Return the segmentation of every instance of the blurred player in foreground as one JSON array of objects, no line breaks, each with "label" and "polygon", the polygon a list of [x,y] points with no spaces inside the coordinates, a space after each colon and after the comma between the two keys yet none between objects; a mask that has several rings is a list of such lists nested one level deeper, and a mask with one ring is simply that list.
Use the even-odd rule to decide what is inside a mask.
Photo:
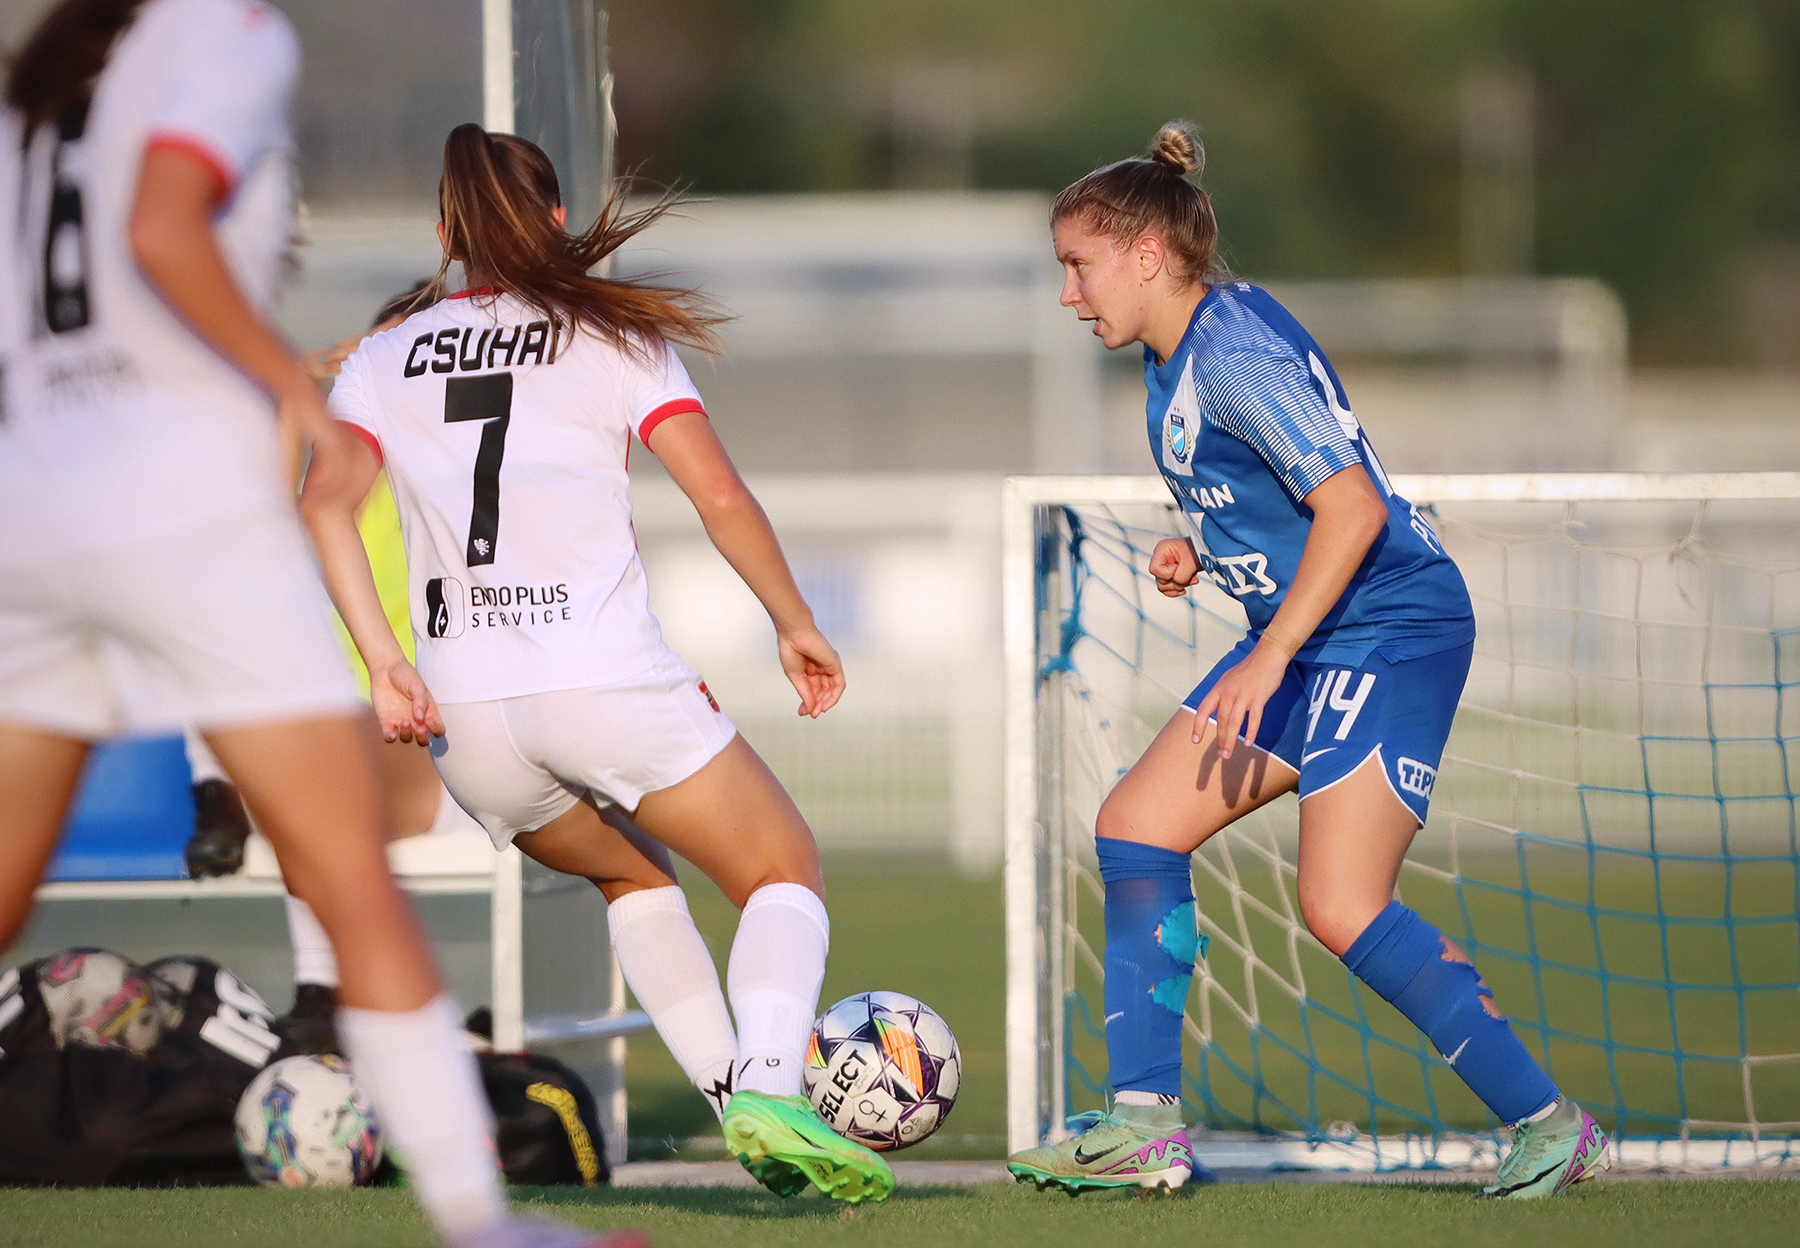
[{"label": "blurred player in foreground", "polygon": [[198,725],[275,847],[290,888],[311,904],[342,957],[341,1034],[427,1214],[453,1248],[638,1242],[636,1234],[601,1238],[512,1219],[496,1173],[486,1100],[417,916],[387,870],[377,788],[353,687],[332,641],[293,498],[271,395],[312,448],[310,483],[319,497],[339,496],[352,476],[350,439],[330,420],[314,385],[262,317],[291,228],[289,102],[299,66],[298,40],[279,11],[243,0],[64,0],[45,16],[10,73],[0,134],[0,199],[12,212],[0,251],[0,344],[5,350],[5,424],[0,426],[0,819],[0,945],[18,934],[92,742],[126,726]]},{"label": "blurred player in foreground", "polygon": [[1105,1023],[1114,1106],[1071,1140],[1015,1154],[1009,1167],[1020,1180],[1067,1189],[1182,1184],[1194,1166],[1180,1108],[1182,1020],[1198,946],[1189,856],[1214,833],[1285,792],[1300,792],[1298,898],[1308,929],[1366,983],[1424,1031],[1459,1076],[1513,1132],[1513,1146],[1485,1196],[1548,1197],[1604,1165],[1605,1137],[1591,1117],[1562,1095],[1515,1035],[1465,954],[1392,895],[1404,854],[1426,817],[1429,796],[1472,656],[1475,622],[1462,577],[1419,512],[1394,492],[1327,359],[1308,333],[1262,289],[1231,279],[1214,260],[1218,231],[1208,195],[1194,182],[1203,154],[1192,126],[1170,122],[1145,157],[1120,161],[1089,174],[1061,193],[1051,212],[1055,251],[1066,272],[1062,300],[1111,348],[1143,343],[1150,450],[1193,536],[1159,542],[1148,566],[1164,595],[1180,596],[1203,575],[1240,599],[1251,625],[1104,801],[1096,820],[1097,851],[1105,888]]},{"label": "blurred player in foreground", "polygon": [[[360,491],[386,463],[406,535],[418,669],[407,661],[377,595],[347,497],[309,484],[302,498],[334,597],[371,674],[373,703],[387,738],[429,743],[447,787],[502,849],[510,842],[547,867],[592,880],[608,898],[611,937],[627,981],[683,1069],[720,1107],[727,1145],[764,1184],[786,1196],[812,1184],[839,1200],[884,1199],[893,1174],[875,1153],[828,1130],[800,1094],[803,1056],[823,979],[829,928],[815,841],[787,792],[724,715],[704,683],[666,645],[653,615],[632,529],[627,459],[634,436],[656,455],[694,504],[712,541],[770,612],[781,661],[809,717],[829,711],[845,688],[840,661],[799,592],[767,518],[734,469],[672,344],[713,348],[712,317],[692,293],[588,276],[597,264],[668,209],[671,199],[629,215],[616,192],[594,224],[572,236],[551,162],[531,143],[464,124],[447,137],[440,197],[444,269],[460,261],[470,286],[366,341],[344,362],[329,405],[361,437],[351,477]],[[665,850],[695,862],[743,912],[727,970],[735,1034],[713,963],[691,920]]]},{"label": "blurred player in foreground", "polygon": [[[339,973],[330,940],[305,902],[290,894],[285,901],[295,960],[295,1003],[283,1020],[287,1037],[309,1051],[338,1051],[333,1029]],[[189,870],[196,877],[229,874],[241,869],[251,828],[238,795],[197,733],[187,733],[187,750],[196,799],[196,830],[185,851]],[[475,826],[450,797],[427,754],[406,743],[376,743],[375,758],[389,812],[388,827],[392,841]],[[379,475],[357,512],[357,524],[387,617],[410,658],[412,651],[405,557],[395,500],[385,474]],[[343,361],[366,337],[397,326],[428,297],[422,295],[430,279],[422,279],[407,290],[390,298],[377,312],[368,330],[301,357],[301,366],[320,384],[334,379]],[[369,688],[368,672],[340,620],[335,623],[342,649],[366,699]]]},{"label": "blurred player in foreground", "polygon": [[[375,747],[377,766],[390,807],[393,839],[427,834],[447,823],[467,820],[445,789],[427,755],[401,742],[379,742]],[[387,618],[404,643],[411,643],[407,577],[397,507],[385,472],[379,476],[358,508],[357,525]],[[333,1015],[339,978],[335,956],[327,936],[305,901],[289,894],[286,910],[295,957],[295,1000],[287,1019],[301,1024],[328,1025]],[[397,326],[424,301],[425,280],[388,300],[376,314],[367,333],[345,338],[331,347],[305,356],[302,362],[317,382],[334,380],[344,359],[368,336]],[[340,643],[365,699],[369,694],[369,674],[341,621],[337,621]]]}]

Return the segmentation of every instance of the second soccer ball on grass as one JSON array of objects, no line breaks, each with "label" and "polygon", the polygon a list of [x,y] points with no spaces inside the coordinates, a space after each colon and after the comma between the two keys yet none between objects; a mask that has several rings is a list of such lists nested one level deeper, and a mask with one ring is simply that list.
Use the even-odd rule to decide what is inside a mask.
[{"label": "second soccer ball on grass", "polygon": [[370,1183],[384,1152],[382,1135],[365,1096],[342,1057],[328,1056],[293,1056],[271,1064],[245,1089],[236,1114],[237,1143],[249,1173],[260,1185],[276,1187],[349,1187]]},{"label": "second soccer ball on grass", "polygon": [[953,1032],[936,1012],[914,998],[897,992],[875,991],[853,995],[831,1006],[817,1022],[806,1053],[804,1091],[822,1120],[845,1137],[880,1152],[918,1144],[938,1129],[953,1107],[960,1085],[960,1055]]}]

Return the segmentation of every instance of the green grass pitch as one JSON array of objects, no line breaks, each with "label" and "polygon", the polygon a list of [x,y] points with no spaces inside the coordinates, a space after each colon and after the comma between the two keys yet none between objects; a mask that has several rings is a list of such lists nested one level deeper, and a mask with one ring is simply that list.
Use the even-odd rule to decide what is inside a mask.
[{"label": "green grass pitch", "polygon": [[[904,1188],[884,1205],[849,1211],[812,1196],[783,1201],[761,1191],[679,1188],[518,1191],[523,1204],[596,1229],[632,1226],[648,1229],[659,1248],[718,1248],[722,1244],[845,1246],[878,1243],[917,1248],[1034,1248],[1046,1244],[1163,1245],[1204,1243],[1211,1248],[1297,1244],[1312,1248],[1367,1248],[1372,1244],[1433,1248],[1542,1243],[1625,1245],[1702,1243],[1717,1248],[1790,1242],[1800,1211],[1800,1183],[1771,1180],[1643,1182],[1601,1180],[1554,1201],[1504,1204],[1476,1202],[1465,1187],[1256,1183],[1185,1189],[1179,1196],[1143,1200],[1121,1195],[1069,1197],[998,1183],[969,1188]],[[81,1245],[85,1248],[207,1248],[249,1244],[267,1248],[424,1248],[432,1241],[407,1193],[393,1189],[310,1193],[234,1189],[222,1191],[0,1192],[0,1241],[17,1248]]]},{"label": "green grass pitch", "polygon": [[[876,987],[911,993],[940,1011],[958,1036],[966,1072],[958,1103],[940,1133],[905,1154],[911,1159],[996,1158],[1005,1154],[1003,895],[998,879],[961,879],[946,866],[915,858],[830,857],[825,862],[833,927],[831,957],[821,1004]],[[713,1118],[655,1037],[630,1042],[627,1081],[633,1158],[720,1158]],[[1675,1065],[1666,1059],[1607,1054],[1599,1045],[1558,1042],[1549,1051],[1551,1074],[1612,1132],[1620,1126],[1616,1098],[1633,1107],[1675,1114]],[[1614,986],[1603,1015],[1594,980],[1572,974],[1548,974],[1544,1007],[1553,1024],[1588,1038],[1604,1036],[1666,1049],[1672,1038],[1667,997],[1659,990]],[[1649,978],[1661,975],[1655,901],[1644,871],[1608,863],[1596,887],[1600,903],[1647,916],[1641,923],[1611,925],[1601,933],[1610,967]],[[1309,1041],[1324,1066],[1360,1080],[1363,1060],[1360,1032],[1313,1015],[1307,1030],[1289,998],[1261,975],[1257,984],[1265,1025],[1303,1051]],[[1372,1054],[1383,1094],[1422,1113],[1427,1109],[1419,1059],[1427,1043],[1397,1012],[1364,992],[1372,1026],[1405,1047]],[[1681,1041],[1691,1052],[1735,1054],[1739,999],[1729,991],[1677,993]],[[1749,930],[1737,949],[1737,973],[1747,986],[1786,983],[1796,979],[1796,927],[1784,917],[1778,926]],[[1752,1053],[1787,1053],[1800,1045],[1800,995],[1761,988],[1747,996],[1746,1039]],[[1746,1106],[1742,1070],[1736,1063],[1688,1064],[1683,1069],[1691,1117],[1741,1121]],[[1793,915],[1795,882],[1792,868],[1780,863],[1737,868],[1729,904],[1733,914]],[[1480,967],[1533,1052],[1542,1054],[1536,997],[1528,967],[1485,950]],[[1672,945],[1675,978],[1730,987],[1733,969],[1719,928],[1676,928]],[[1661,902],[1671,915],[1724,913],[1717,871],[1675,862],[1660,871]],[[1533,916],[1541,950],[1569,964],[1592,966],[1598,956],[1589,926],[1579,913],[1537,906]],[[1800,1063],[1775,1063],[1752,1072],[1756,1107],[1763,1122],[1800,1122]],[[692,870],[683,871],[697,925],[723,968],[737,916],[730,904]],[[1478,932],[1506,947],[1524,949],[1525,914],[1517,897],[1470,889],[1469,904]],[[1586,861],[1546,851],[1534,854],[1529,881],[1541,894],[1580,898],[1588,887]],[[1431,1087],[1443,1121],[1479,1129],[1490,1121],[1482,1107],[1446,1067],[1431,1063]],[[1317,999],[1354,1018],[1347,973],[1322,949],[1302,947],[1308,987]],[[1233,1114],[1284,1130],[1297,1124],[1218,1069],[1212,1092]],[[1451,890],[1409,873],[1407,899],[1463,939]],[[1270,1087],[1303,1104],[1307,1066],[1264,1042],[1260,1058]],[[1320,1118],[1366,1122],[1367,1102],[1356,1092],[1320,1079]],[[1242,1027],[1217,1008],[1217,1043],[1247,1069],[1253,1064]],[[1223,986],[1244,1000],[1243,963],[1216,944],[1208,963]],[[1516,864],[1498,858],[1462,863],[1471,876],[1519,886]],[[1077,1033],[1070,1048],[1093,1075],[1104,1075],[1105,1051],[1099,1040]],[[1255,933],[1266,957],[1284,948],[1284,934],[1264,923]],[[1199,903],[1228,918],[1230,901],[1203,880]],[[1084,930],[1099,949],[1099,908],[1083,903]],[[1245,876],[1244,886],[1272,901],[1271,880]],[[1099,981],[1083,970],[1077,982],[1097,1006]],[[1383,1114],[1382,1129],[1418,1130],[1418,1123]],[[1190,1072],[1199,1069],[1198,1052],[1190,1037],[1184,1059]],[[1666,1132],[1667,1126],[1633,1119],[1627,1129]],[[1073,1109],[1089,1108],[1097,1099],[1078,1089]]]},{"label": "green grass pitch", "polygon": [[[1711,1248],[1790,1242],[1800,1218],[1800,1183],[1771,1179],[1653,1181],[1605,1177],[1553,1202],[1495,1205],[1472,1200],[1469,1185],[1276,1182],[1190,1187],[1177,1197],[1141,1200],[1110,1194],[1071,1198],[1000,1183],[971,1188],[905,1187],[886,1205],[849,1212],[811,1196],[784,1202],[755,1190],[674,1188],[515,1190],[520,1201],[589,1227],[646,1227],[659,1246],[894,1244],[909,1248],[1006,1248],[1055,1244],[1184,1244],[1369,1248],[1464,1248],[1517,1243],[1651,1244],[1699,1242]],[[832,956],[823,1001],[876,987],[910,992],[937,1008],[957,1032],[967,1070],[960,1101],[942,1132],[905,1155],[907,1159],[996,1158],[1004,1154],[1004,1035],[1002,897],[999,881],[960,879],[946,865],[913,859],[833,856],[826,864],[833,924]],[[318,1193],[231,1189],[182,1191],[0,1191],[0,1244],[148,1248],[254,1244],[255,1248],[422,1247],[432,1241],[408,1193],[395,1189]],[[638,1037],[629,1046],[628,1081],[634,1157],[723,1158],[711,1114],[654,1037]],[[737,913],[693,871],[683,870],[698,925],[723,967]]]}]

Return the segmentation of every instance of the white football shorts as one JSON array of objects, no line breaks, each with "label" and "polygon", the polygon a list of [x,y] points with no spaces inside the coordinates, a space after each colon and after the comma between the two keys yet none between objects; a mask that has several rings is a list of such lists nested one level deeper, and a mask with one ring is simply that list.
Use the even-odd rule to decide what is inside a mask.
[{"label": "white football shorts", "polygon": [[361,712],[362,703],[330,629],[330,606],[296,515],[286,508],[278,512],[242,514],[118,549],[0,567],[0,719],[80,739],[100,739],[122,733],[234,727]]},{"label": "white football shorts", "polygon": [[621,685],[560,690],[489,701],[439,704],[447,735],[432,742],[432,752],[442,779],[456,801],[484,827],[497,848],[504,848],[520,833],[538,830],[567,811],[588,792],[599,803],[635,810],[645,795],[677,784],[698,772],[730,743],[738,732],[697,675],[670,652],[651,669]]}]

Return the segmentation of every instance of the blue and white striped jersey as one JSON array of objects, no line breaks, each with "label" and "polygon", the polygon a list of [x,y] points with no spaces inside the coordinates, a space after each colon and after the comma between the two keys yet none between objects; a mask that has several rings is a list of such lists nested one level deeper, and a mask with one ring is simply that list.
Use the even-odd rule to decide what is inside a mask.
[{"label": "blue and white striped jersey", "polygon": [[1374,649],[1393,662],[1415,658],[1469,642],[1476,635],[1471,603],[1460,573],[1419,511],[1393,490],[1365,433],[1356,421],[1335,371],[1308,332],[1269,293],[1247,282],[1216,284],[1199,304],[1179,349],[1160,367],[1146,347],[1147,428],[1153,455],[1193,534],[1203,574],[1240,599],[1255,635],[1270,622],[1294,577],[1313,519],[1304,497],[1333,474],[1360,463],[1387,501],[1390,517],[1346,591],[1296,657],[1304,661],[1358,664]]}]

